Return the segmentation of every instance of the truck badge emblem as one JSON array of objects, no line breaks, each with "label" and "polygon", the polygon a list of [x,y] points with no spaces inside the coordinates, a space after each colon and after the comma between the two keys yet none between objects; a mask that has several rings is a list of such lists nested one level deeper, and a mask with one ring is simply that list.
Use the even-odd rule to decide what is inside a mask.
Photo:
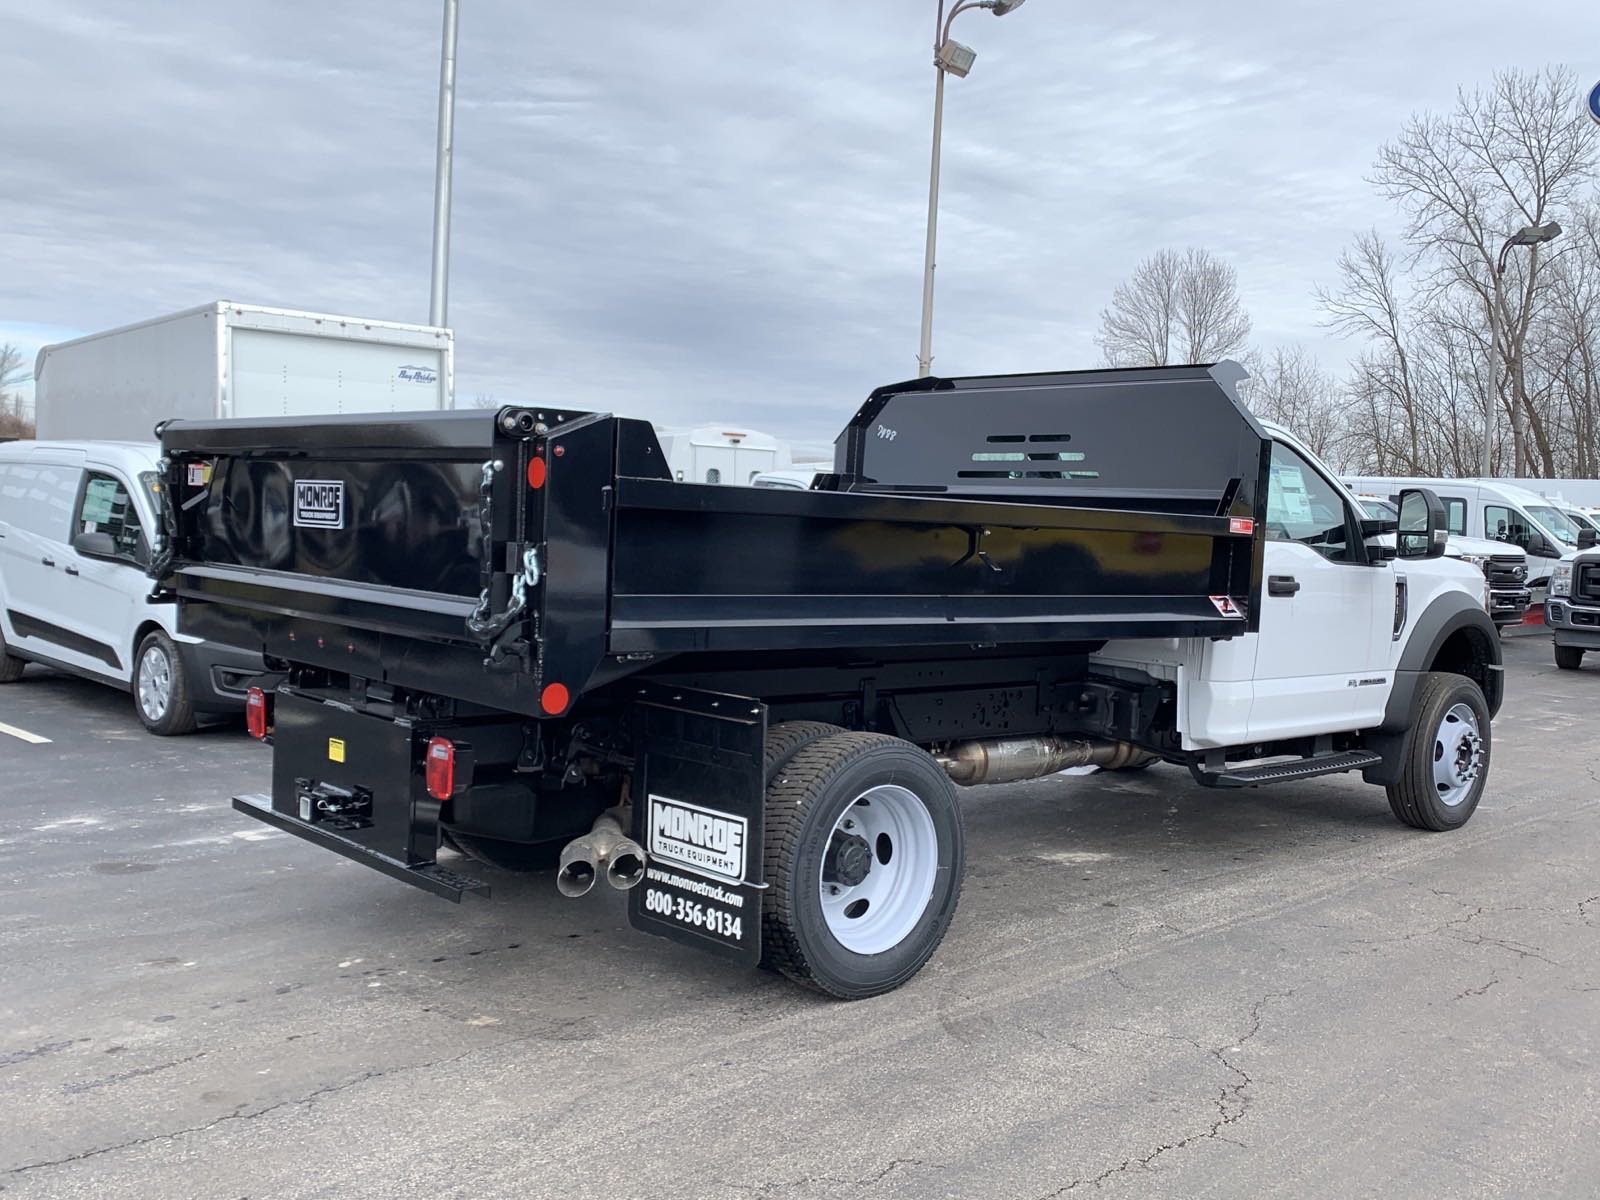
[{"label": "truck badge emblem", "polygon": [[295,483],[293,525],[298,527],[340,530],[344,528],[344,486],[343,481],[298,480]]}]

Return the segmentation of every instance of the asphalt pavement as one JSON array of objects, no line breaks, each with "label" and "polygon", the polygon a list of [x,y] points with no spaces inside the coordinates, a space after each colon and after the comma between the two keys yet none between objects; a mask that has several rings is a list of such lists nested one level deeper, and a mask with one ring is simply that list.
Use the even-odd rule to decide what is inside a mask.
[{"label": "asphalt pavement", "polygon": [[1380,790],[1344,776],[1245,792],[1203,791],[1178,769],[1057,779],[967,793],[968,885],[950,934],[931,965],[896,994],[843,1005],[630,930],[619,892],[564,900],[548,875],[490,874],[496,898],[454,906],[234,814],[229,795],[267,789],[269,754],[233,725],[167,741],[144,734],[123,694],[37,671],[0,691],[0,723],[50,741],[0,740],[0,1195],[14,1197],[490,1198],[1061,1197],[1589,1197],[1600,1194],[1600,809],[1591,754],[1600,741],[1600,668],[1557,673],[1545,637],[1507,640],[1508,683],[1487,795],[1471,824],[1454,834],[1421,834],[1396,823]]}]

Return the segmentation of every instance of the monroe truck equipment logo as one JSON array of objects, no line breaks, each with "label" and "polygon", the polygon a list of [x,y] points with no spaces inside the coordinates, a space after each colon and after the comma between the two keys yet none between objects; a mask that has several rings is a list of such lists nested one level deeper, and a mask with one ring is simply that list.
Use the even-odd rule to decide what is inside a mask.
[{"label": "monroe truck equipment logo", "polygon": [[745,852],[748,825],[747,819],[652,794],[650,798],[648,853],[653,857],[673,861],[699,873],[741,883],[745,873]]},{"label": "monroe truck equipment logo", "polygon": [[295,484],[293,524],[297,527],[344,529],[344,483],[339,481],[297,480]]}]

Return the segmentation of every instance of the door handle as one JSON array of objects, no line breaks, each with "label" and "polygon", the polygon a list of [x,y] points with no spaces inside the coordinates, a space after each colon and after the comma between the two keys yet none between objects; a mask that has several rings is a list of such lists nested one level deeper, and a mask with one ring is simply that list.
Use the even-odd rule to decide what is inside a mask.
[{"label": "door handle", "polygon": [[1270,596],[1293,596],[1301,588],[1294,576],[1275,575],[1268,578],[1268,591]]},{"label": "door handle", "polygon": [[56,564],[52,558],[47,556],[41,558],[42,565],[53,568]]},{"label": "door handle", "polygon": [[78,576],[80,573],[77,567],[70,565],[65,568],[65,573],[70,576]]}]

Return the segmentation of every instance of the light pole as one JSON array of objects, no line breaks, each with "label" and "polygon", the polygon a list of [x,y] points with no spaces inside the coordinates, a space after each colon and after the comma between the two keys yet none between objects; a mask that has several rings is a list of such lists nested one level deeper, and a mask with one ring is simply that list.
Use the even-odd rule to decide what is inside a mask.
[{"label": "light pole", "polygon": [[[1481,476],[1491,476],[1491,433],[1493,425],[1493,406],[1498,387],[1500,336],[1501,287],[1509,250],[1515,246],[1527,246],[1535,254],[1539,245],[1553,241],[1562,231],[1560,225],[1554,221],[1539,225],[1527,226],[1505,239],[1500,249],[1492,276],[1490,300],[1490,333],[1489,370],[1485,402],[1485,428],[1481,454]],[[1516,389],[1513,386],[1512,408],[1513,443],[1518,446],[1521,416]]]},{"label": "light pole", "polygon": [[1020,7],[1025,0],[959,0],[945,17],[945,0],[939,0],[934,59],[936,82],[922,302],[921,332],[918,361],[920,377],[931,374],[932,315],[937,229],[938,194],[940,178],[942,119],[946,72],[963,78],[968,74],[975,59],[975,51],[949,39],[949,30],[956,16],[970,9],[986,9],[1001,17]]},{"label": "light pole", "polygon": [[444,326],[447,320],[447,304],[452,166],[453,162],[453,127],[458,0],[445,0],[440,72],[433,236],[429,323],[434,326]]}]

